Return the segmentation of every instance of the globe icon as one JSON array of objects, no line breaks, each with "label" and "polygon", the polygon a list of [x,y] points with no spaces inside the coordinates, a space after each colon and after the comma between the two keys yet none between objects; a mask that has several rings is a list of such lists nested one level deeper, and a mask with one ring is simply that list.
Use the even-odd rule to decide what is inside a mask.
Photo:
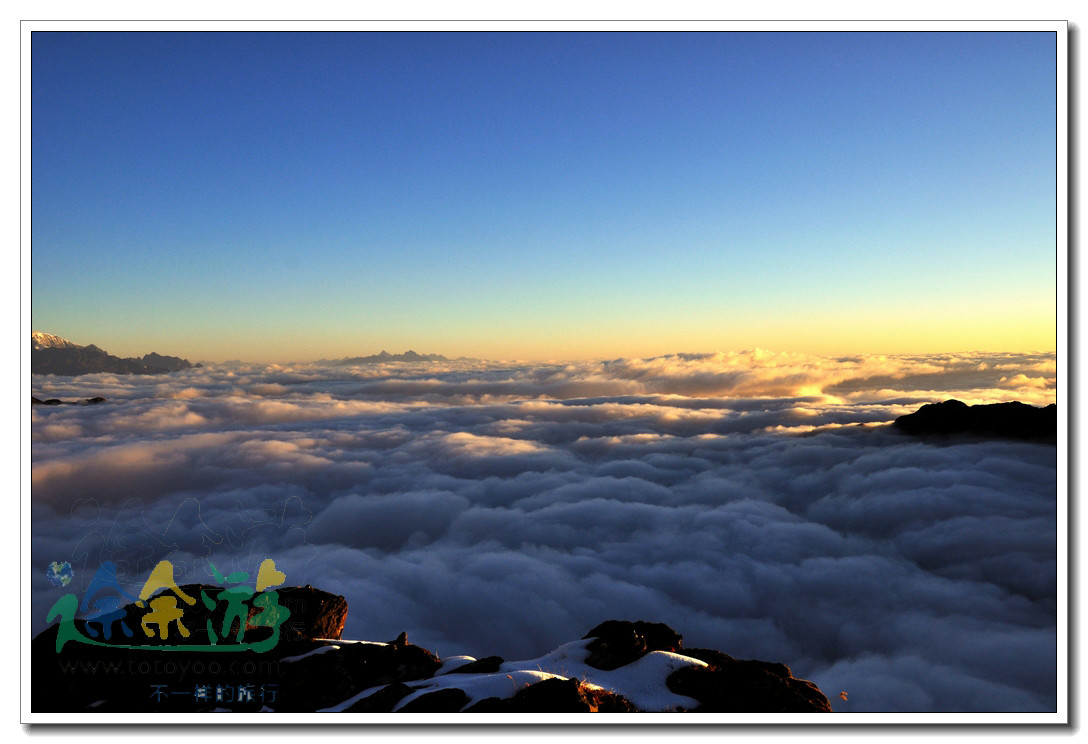
[{"label": "globe icon", "polygon": [[73,578],[74,573],[72,567],[68,561],[59,562],[53,561],[46,570],[47,577],[54,586],[60,587],[67,586]]}]

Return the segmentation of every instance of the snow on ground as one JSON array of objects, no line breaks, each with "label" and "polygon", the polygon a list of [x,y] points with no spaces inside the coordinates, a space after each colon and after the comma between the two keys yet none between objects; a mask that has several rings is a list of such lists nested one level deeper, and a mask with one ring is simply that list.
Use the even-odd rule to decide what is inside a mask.
[{"label": "snow on ground", "polygon": [[[509,699],[529,685],[548,679],[572,679],[622,695],[640,710],[646,712],[672,712],[697,707],[699,702],[689,697],[675,694],[668,689],[665,679],[676,670],[687,667],[707,667],[706,662],[670,652],[653,651],[631,663],[613,670],[601,670],[586,664],[592,638],[568,643],[541,657],[522,661],[504,662],[496,673],[458,674],[455,670],[476,659],[467,655],[448,658],[433,678],[404,683],[415,691],[400,700],[394,708],[394,713],[423,695],[445,689],[461,689],[470,698],[463,710],[487,698]],[[320,712],[341,712],[355,703],[380,691],[384,685],[365,690],[338,704]]]}]

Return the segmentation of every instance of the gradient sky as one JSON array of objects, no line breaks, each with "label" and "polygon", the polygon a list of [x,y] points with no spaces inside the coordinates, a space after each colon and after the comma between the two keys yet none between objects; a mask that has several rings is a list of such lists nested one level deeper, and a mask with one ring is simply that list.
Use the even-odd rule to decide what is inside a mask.
[{"label": "gradient sky", "polygon": [[754,348],[823,353],[1055,350],[1056,324],[1055,33],[323,34],[35,32],[32,37],[32,326],[124,356],[156,351],[198,360],[301,361],[409,349],[455,356],[534,359],[635,356]]}]

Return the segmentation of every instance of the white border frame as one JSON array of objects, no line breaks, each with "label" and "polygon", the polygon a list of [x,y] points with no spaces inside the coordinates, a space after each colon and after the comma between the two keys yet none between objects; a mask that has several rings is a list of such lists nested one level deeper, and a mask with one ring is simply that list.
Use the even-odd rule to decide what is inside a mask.
[{"label": "white border frame", "polygon": [[273,724],[577,724],[581,725],[624,724],[771,724],[776,727],[804,725],[915,724],[1069,724],[1069,536],[1069,389],[1069,189],[1069,94],[1068,21],[585,21],[527,20],[361,21],[253,21],[23,20],[20,25],[20,184],[21,298],[20,345],[30,336],[31,146],[31,34],[35,31],[590,31],[1046,31],[1056,33],[1057,111],[1056,193],[1058,438],[1057,449],[1058,484],[1057,711],[1053,713],[852,713],[847,715],[807,714],[597,714],[407,714],[391,713],[351,714],[287,713],[265,714],[57,714],[33,713],[30,709],[30,636],[22,631],[30,626],[30,585],[25,576],[30,564],[30,407],[26,401],[30,378],[30,354],[20,354],[20,570],[21,723],[35,724]]}]

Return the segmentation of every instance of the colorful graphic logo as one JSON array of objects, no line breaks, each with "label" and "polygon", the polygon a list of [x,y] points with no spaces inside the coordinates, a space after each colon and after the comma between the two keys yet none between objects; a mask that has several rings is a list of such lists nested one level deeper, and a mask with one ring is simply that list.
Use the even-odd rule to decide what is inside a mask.
[{"label": "colorful graphic logo", "polygon": [[[117,624],[125,638],[132,638],[137,630],[147,637],[165,641],[175,633],[183,639],[191,637],[193,621],[187,619],[185,609],[177,604],[179,600],[192,609],[196,607],[198,599],[185,593],[174,580],[174,568],[170,561],[162,560],[153,569],[137,597],[125,592],[117,578],[117,566],[112,562],[103,563],[90,581],[81,603],[74,593],[65,594],[49,609],[47,621],[59,620],[56,648],[58,654],[69,641],[97,646],[154,651],[268,651],[278,643],[281,625],[290,617],[290,611],[279,604],[277,591],[267,591],[287,580],[285,574],[277,569],[272,558],[261,562],[254,587],[240,585],[249,580],[248,572],[236,571],[224,577],[213,565],[212,570],[217,582],[234,585],[210,593],[202,588],[198,600],[209,613],[221,607],[225,613],[217,631],[210,616],[204,619],[209,644],[194,643],[138,645],[110,642]],[[271,635],[251,644],[243,641],[246,629],[271,628]],[[130,627],[124,600],[148,611],[139,616],[137,628]],[[71,565],[53,563],[50,568],[65,585],[72,579]],[[85,635],[76,625],[77,612],[84,614]],[[230,638],[231,628],[237,624],[238,630],[234,637]]]}]

